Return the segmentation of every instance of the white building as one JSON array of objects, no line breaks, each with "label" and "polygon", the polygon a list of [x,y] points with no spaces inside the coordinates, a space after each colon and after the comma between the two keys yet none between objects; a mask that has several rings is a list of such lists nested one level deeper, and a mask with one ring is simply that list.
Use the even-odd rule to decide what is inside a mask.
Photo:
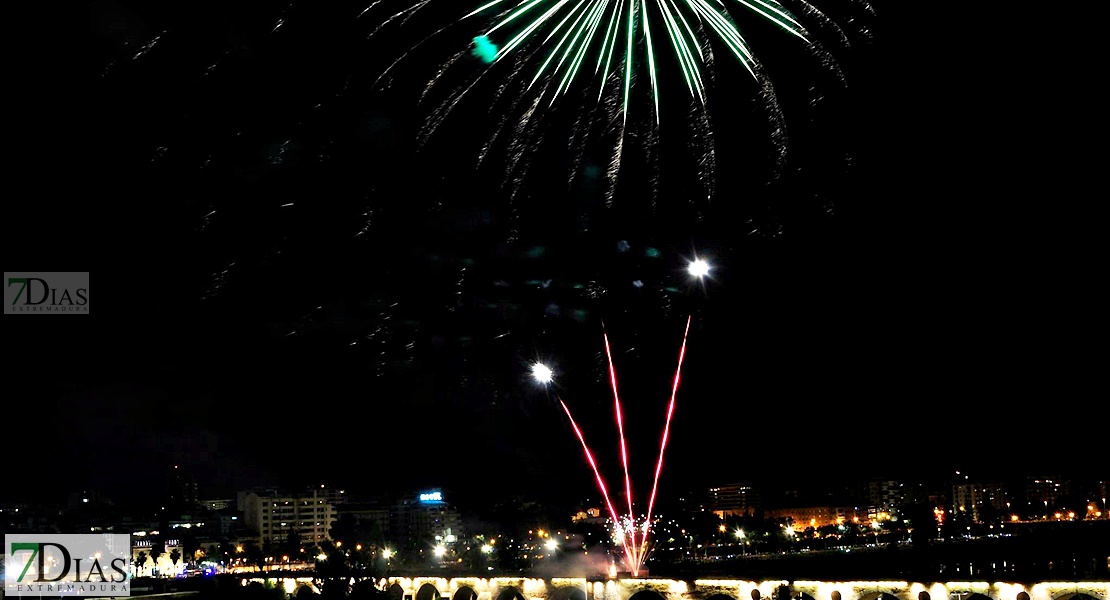
[{"label": "white building", "polygon": [[[154,560],[151,555],[155,540],[143,537],[132,537],[132,559],[133,573],[135,577],[175,577],[184,571],[186,564],[183,545],[179,539],[167,539],[158,546],[162,553]],[[177,560],[174,564],[175,551]]]},{"label": "white building", "polygon": [[258,533],[263,543],[281,543],[295,531],[303,543],[319,543],[330,539],[330,531],[336,518],[334,506],[327,500],[329,496],[327,490],[314,490],[301,493],[282,492],[275,490],[259,490],[241,493],[239,507],[243,513],[246,526]]}]

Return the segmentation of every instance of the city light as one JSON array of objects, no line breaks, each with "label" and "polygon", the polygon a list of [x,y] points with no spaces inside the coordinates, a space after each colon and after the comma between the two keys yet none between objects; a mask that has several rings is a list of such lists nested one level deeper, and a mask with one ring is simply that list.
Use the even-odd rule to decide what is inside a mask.
[{"label": "city light", "polygon": [[484,544],[481,548],[481,552],[485,554],[488,554],[492,552],[493,547],[489,544]]},{"label": "city light", "polygon": [[420,502],[425,503],[438,503],[443,501],[442,493],[439,491],[432,492],[428,492],[419,494],[418,498]]},{"label": "city light", "polygon": [[437,545],[434,549],[434,555],[441,558],[446,555],[447,550],[445,546],[441,545]]},{"label": "city light", "polygon": [[394,554],[392,550],[388,549],[383,549],[382,552],[382,557],[387,560],[389,560],[393,555]]},{"label": "city light", "polygon": [[555,551],[558,547],[557,541],[553,539],[549,539],[545,544],[546,549],[550,551]]},{"label": "city light", "polygon": [[318,561],[326,561],[328,557],[327,558],[327,554],[323,553],[319,553],[316,557]]}]

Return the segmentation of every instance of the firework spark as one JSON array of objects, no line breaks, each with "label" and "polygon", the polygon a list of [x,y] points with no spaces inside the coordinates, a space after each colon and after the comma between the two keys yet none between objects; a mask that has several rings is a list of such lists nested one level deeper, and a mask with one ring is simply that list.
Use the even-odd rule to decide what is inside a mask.
[{"label": "firework spark", "polygon": [[[623,427],[623,415],[617,389],[616,374],[607,335],[603,335],[609,366],[610,381],[614,397],[615,413],[620,439],[621,456],[624,473],[628,510],[627,516],[619,516],[612,503],[607,486],[580,429],[572,416],[569,408],[562,398],[558,399],[571,424],[573,430],[580,442],[587,460],[594,474],[614,525],[614,536],[621,544],[625,553],[624,562],[634,577],[638,575],[649,553],[649,539],[651,528],[651,516],[656,497],[663,464],[663,460],[675,407],[682,366],[685,355],[687,338],[692,317],[688,317],[679,354],[678,363],[674,379],[650,495],[646,515],[642,523],[638,525],[634,510],[632,489],[628,472],[628,456]],[[642,530],[641,536],[637,545],[637,530]]]},{"label": "firework spark", "polygon": [[[613,59],[620,49],[616,65],[623,64],[622,89],[622,113],[627,121],[632,78],[634,47],[638,29],[642,29],[651,88],[657,123],[659,118],[659,98],[658,63],[652,27],[664,29],[690,95],[705,104],[705,86],[702,72],[707,61],[701,38],[694,30],[709,30],[753,77],[757,77],[755,58],[748,44],[725,4],[719,0],[715,3],[704,0],[524,0],[505,10],[490,28],[475,40],[490,40],[492,36],[519,23],[518,28],[496,52],[493,62],[499,61],[533,37],[541,36],[548,47],[545,58],[532,77],[529,88],[546,75],[558,80],[553,96],[564,94],[583,71],[583,64],[593,64],[593,72],[602,84],[599,98],[615,65]],[[810,43],[804,28],[786,8],[773,0],[733,0],[734,5],[749,9],[753,15],[771,22],[804,42]],[[463,18],[469,18],[495,9],[509,0],[494,0],[481,6]],[[585,60],[593,52],[593,60]]]},{"label": "firework spark", "polygon": [[[722,81],[750,77],[754,85],[736,88],[762,106],[755,125],[766,131],[772,150],[751,155],[767,157],[772,179],[783,173],[788,143],[786,117],[768,73],[751,45],[766,40],[780,40],[790,56],[809,55],[805,64],[777,66],[792,77],[822,74],[807,87],[821,97],[831,84],[839,89],[847,85],[837,60],[825,47],[848,48],[854,38],[870,37],[864,20],[846,19],[858,30],[851,33],[807,0],[489,0],[467,12],[432,0],[376,0],[362,14],[374,14],[379,24],[370,35],[423,15],[430,25],[378,76],[375,84],[391,85],[404,62],[431,54],[439,56],[436,68],[424,69],[419,102],[431,104],[417,138],[423,148],[454,112],[473,106],[493,122],[478,135],[485,138],[477,154],[478,165],[500,156],[505,185],[516,196],[541,147],[565,142],[570,155],[568,185],[580,177],[592,182],[603,173],[605,206],[613,203],[625,158],[640,150],[650,165],[649,196],[658,195],[661,139],[686,140],[676,168],[694,169],[703,193],[690,196],[689,202],[706,203],[715,195],[717,151],[731,151],[736,139],[717,130],[717,122],[735,123],[732,98],[714,103],[709,97],[732,89]],[[875,16],[867,0],[850,0],[846,13]],[[429,41],[444,38],[447,50],[431,50]],[[569,102],[569,112],[552,107],[563,97]],[[662,122],[686,123],[685,131]],[[682,88],[673,101],[660,99]],[[722,70],[725,62],[739,65],[738,69]],[[399,10],[388,7],[399,2],[405,6]],[[474,95],[476,104],[464,100]]]}]

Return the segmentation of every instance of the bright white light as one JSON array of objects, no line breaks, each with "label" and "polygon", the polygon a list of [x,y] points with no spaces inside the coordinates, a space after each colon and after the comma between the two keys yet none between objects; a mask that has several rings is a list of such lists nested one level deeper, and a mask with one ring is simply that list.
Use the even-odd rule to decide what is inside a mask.
[{"label": "bright white light", "polygon": [[318,561],[324,561],[328,558],[326,553],[321,553],[316,556]]},{"label": "bright white light", "polygon": [[441,545],[437,545],[434,549],[434,555],[437,557],[441,557],[445,556],[447,550],[445,546]]},{"label": "bright white light", "polygon": [[549,539],[545,544],[547,550],[552,551],[556,550],[558,546],[557,542],[553,539]]},{"label": "bright white light", "polygon": [[486,544],[481,547],[481,552],[485,554],[488,554],[492,552],[492,546],[488,544]]},{"label": "bright white light", "polygon": [[709,264],[705,261],[701,259],[696,259],[688,264],[688,271],[691,275],[699,278],[708,275],[710,268]]},{"label": "bright white light", "polygon": [[389,559],[393,556],[393,551],[389,549],[383,549],[382,554],[383,558],[388,560]]},{"label": "bright white light", "polygon": [[551,382],[553,377],[553,373],[551,369],[542,363],[535,363],[532,368],[532,375],[537,382],[544,384]]}]

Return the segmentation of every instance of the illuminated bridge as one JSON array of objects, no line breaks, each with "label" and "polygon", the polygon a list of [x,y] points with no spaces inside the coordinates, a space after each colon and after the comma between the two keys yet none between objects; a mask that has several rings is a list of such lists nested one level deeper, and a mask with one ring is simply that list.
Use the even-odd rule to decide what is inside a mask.
[{"label": "illuminated bridge", "polygon": [[[624,578],[611,580],[599,580],[583,578],[473,577],[388,577],[378,581],[380,588],[387,590],[392,600],[1110,600],[1110,581],[1063,581],[1032,583],[1015,583],[976,581],[961,581],[920,583],[890,580],[870,581],[813,581],[705,579],[688,580]],[[311,578],[282,579],[287,591],[291,593],[302,585],[313,586]]]}]

